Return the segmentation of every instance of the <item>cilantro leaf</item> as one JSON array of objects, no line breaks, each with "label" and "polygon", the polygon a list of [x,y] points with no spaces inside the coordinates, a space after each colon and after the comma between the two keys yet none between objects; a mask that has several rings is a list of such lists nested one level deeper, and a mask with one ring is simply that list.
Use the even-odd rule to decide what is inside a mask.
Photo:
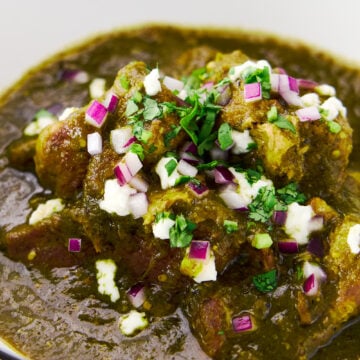
[{"label": "cilantro leaf", "polygon": [[144,160],[144,150],[141,144],[134,143],[130,145],[129,151],[134,153],[142,160]]},{"label": "cilantro leaf", "polygon": [[276,268],[265,273],[259,274],[254,276],[253,279],[253,283],[257,290],[264,293],[272,291],[277,288],[277,275]]},{"label": "cilantro leaf", "polygon": [[260,82],[262,90],[262,97],[269,100],[270,96],[271,85],[270,78],[270,72],[268,66],[263,67],[265,68],[250,68],[248,72],[245,74],[244,78],[244,82],[247,84],[258,82]]},{"label": "cilantro leaf", "polygon": [[294,125],[284,116],[278,114],[276,106],[272,106],[270,110],[267,113],[267,118],[269,122],[274,124],[275,125],[280,128],[289,130],[290,131],[295,134],[296,134],[296,130]]},{"label": "cilantro leaf", "polygon": [[143,103],[144,105],[144,109],[143,114],[144,120],[152,120],[156,118],[161,116],[161,110],[156,100],[146,97]]},{"label": "cilantro leaf", "polygon": [[188,220],[182,215],[177,215],[175,220],[175,224],[170,228],[170,247],[185,247],[189,245],[193,237],[192,231],[196,228],[195,224]]},{"label": "cilantro leaf", "polygon": [[131,100],[128,100],[126,109],[125,113],[126,117],[129,117],[135,114],[139,109],[138,105],[136,104],[134,100],[130,99]]},{"label": "cilantro leaf", "polygon": [[226,233],[229,234],[238,231],[239,229],[238,223],[236,221],[228,220],[224,220],[224,223],[223,223]]},{"label": "cilantro leaf", "polygon": [[297,202],[301,204],[305,202],[306,200],[306,196],[302,193],[299,192],[298,185],[295,183],[289,183],[289,184],[282,188],[277,190],[276,192],[278,197],[281,202],[287,205],[289,205],[292,203]]},{"label": "cilantro leaf", "polygon": [[249,204],[249,218],[253,220],[258,221],[265,223],[270,219],[273,213],[274,209],[278,202],[275,193],[275,189],[271,186],[266,186],[268,187],[263,187],[259,189],[258,193],[254,200]]},{"label": "cilantro leaf", "polygon": [[133,133],[136,138],[140,141],[144,143],[147,143],[149,139],[150,139],[152,135],[151,131],[144,129],[144,123],[141,121],[136,121],[133,125]]},{"label": "cilantro leaf", "polygon": [[218,134],[218,139],[220,146],[221,149],[224,150],[228,149],[233,143],[233,140],[231,134],[231,127],[228,123],[224,123],[219,127]]},{"label": "cilantro leaf", "polygon": [[175,159],[171,158],[165,165],[165,168],[167,171],[168,176],[172,176],[171,175],[175,170],[177,166],[177,161]]}]

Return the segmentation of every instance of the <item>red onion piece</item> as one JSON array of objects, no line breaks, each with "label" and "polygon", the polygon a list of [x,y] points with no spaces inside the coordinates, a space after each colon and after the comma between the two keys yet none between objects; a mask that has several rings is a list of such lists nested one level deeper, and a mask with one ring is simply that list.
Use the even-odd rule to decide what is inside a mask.
[{"label": "red onion piece", "polygon": [[310,276],[306,278],[303,284],[303,289],[306,295],[311,296],[313,296],[317,294],[319,287],[318,281],[314,274],[311,274]]},{"label": "red onion piece", "polygon": [[196,195],[199,197],[205,196],[209,191],[208,187],[207,186],[200,183],[200,184],[193,182],[190,181],[187,185],[195,194]]},{"label": "red onion piece", "polygon": [[181,81],[175,78],[167,76],[165,76],[163,80],[163,83],[168,89],[172,91],[176,91],[180,92],[184,87],[184,83]]},{"label": "red onion piece", "polygon": [[272,90],[279,93],[282,97],[289,105],[293,105],[300,106],[302,105],[302,101],[299,95],[299,90],[298,85],[296,79],[290,76],[283,74],[271,74],[271,86]]},{"label": "red onion piece", "polygon": [[261,83],[257,82],[255,83],[245,84],[244,87],[244,96],[245,102],[250,102],[257,101],[262,99],[262,94]]},{"label": "red onion piece", "polygon": [[135,219],[139,218],[146,214],[148,209],[148,201],[145,193],[137,193],[132,195],[131,195],[129,199],[129,208],[131,213]]},{"label": "red onion piece", "polygon": [[201,86],[202,89],[210,90],[214,85],[214,82],[212,81],[210,81],[206,83]]},{"label": "red onion piece", "polygon": [[198,171],[198,169],[186,161],[182,159],[178,162],[177,169],[177,171],[181,174],[185,176],[195,177]]},{"label": "red onion piece", "polygon": [[279,241],[278,244],[279,251],[286,254],[290,254],[299,252],[299,247],[297,242],[293,240],[289,240],[285,241]]},{"label": "red onion piece", "polygon": [[104,101],[104,105],[110,113],[114,112],[118,104],[119,98],[114,93],[110,91],[107,95]]},{"label": "red onion piece", "polygon": [[81,250],[81,239],[79,238],[69,238],[68,241],[68,251],[71,252],[80,252]]},{"label": "red onion piece", "polygon": [[146,298],[145,293],[145,288],[143,284],[139,283],[130,288],[126,293],[131,304],[136,308],[140,307],[145,301]]},{"label": "red onion piece", "polygon": [[232,93],[231,89],[229,85],[227,85],[222,88],[223,89],[219,89],[219,95],[216,99],[216,104],[222,106],[226,106],[230,101],[232,97]]},{"label": "red onion piece", "polygon": [[217,166],[214,170],[214,177],[215,183],[220,184],[228,184],[233,182],[234,176],[229,169],[223,166]]},{"label": "red onion piece", "polygon": [[192,259],[204,261],[208,260],[210,256],[210,242],[208,241],[197,240],[193,240],[190,245],[189,256],[190,259]]},{"label": "red onion piece", "polygon": [[121,187],[122,186],[126,184],[132,179],[132,175],[129,170],[127,166],[124,162],[120,162],[115,166],[114,171],[114,173]]},{"label": "red onion piece", "polygon": [[181,150],[181,153],[190,153],[194,155],[197,155],[197,147],[194,143],[189,141],[185,143]]},{"label": "red onion piece", "polygon": [[129,185],[130,185],[134,188],[140,192],[147,192],[149,185],[146,181],[139,176],[137,176],[139,175],[135,176],[129,181]]},{"label": "red onion piece", "polygon": [[285,224],[287,216],[287,212],[285,211],[275,210],[273,213],[272,219],[274,223],[281,226]]},{"label": "red onion piece", "polygon": [[318,83],[314,81],[310,80],[302,79],[297,79],[297,81],[299,88],[311,90],[314,90],[318,85]]},{"label": "red onion piece", "polygon": [[88,82],[89,81],[89,77],[88,73],[82,70],[76,69],[65,69],[61,72],[60,77],[61,81],[62,80],[74,82],[79,84],[83,84]]},{"label": "red onion piece", "polygon": [[321,115],[317,107],[315,106],[312,106],[308,107],[299,109],[295,112],[301,122],[312,121],[319,120],[321,117]]},{"label": "red onion piece", "polygon": [[243,316],[235,317],[232,320],[232,325],[235,332],[243,332],[252,330],[253,328],[252,320],[250,315],[241,315]]},{"label": "red onion piece", "polygon": [[320,258],[324,257],[325,253],[324,247],[321,239],[317,237],[312,237],[314,238],[311,238],[307,246],[307,251]]},{"label": "red onion piece", "polygon": [[188,163],[192,165],[198,165],[200,163],[200,159],[191,153],[187,152],[181,152],[179,157]]},{"label": "red onion piece", "polygon": [[107,110],[105,106],[101,103],[96,100],[93,100],[86,111],[85,120],[90,124],[96,127],[100,128],[104,123],[106,119],[107,115]]},{"label": "red onion piece", "polygon": [[127,152],[123,159],[125,162],[132,176],[136,175],[138,172],[143,166],[143,165],[138,155],[132,152]]}]

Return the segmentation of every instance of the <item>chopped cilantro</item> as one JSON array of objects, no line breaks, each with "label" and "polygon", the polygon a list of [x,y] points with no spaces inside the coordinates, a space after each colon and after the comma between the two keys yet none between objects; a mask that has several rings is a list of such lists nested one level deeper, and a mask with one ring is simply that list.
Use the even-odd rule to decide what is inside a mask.
[{"label": "chopped cilantro", "polygon": [[181,130],[182,129],[181,126],[177,126],[173,124],[171,126],[171,130],[164,135],[164,140],[165,146],[169,146],[171,141],[176,137]]},{"label": "chopped cilantro", "polygon": [[233,140],[231,134],[231,130],[232,130],[229,124],[228,123],[224,123],[219,127],[218,134],[218,139],[220,146],[221,149],[224,150],[228,149],[233,143]]},{"label": "chopped cilantro", "polygon": [[296,130],[294,125],[284,116],[278,114],[277,112],[277,108],[273,105],[270,110],[267,113],[267,117],[269,122],[272,123],[278,127],[282,129],[285,129],[290,131],[295,134],[296,134]]},{"label": "chopped cilantro", "polygon": [[184,80],[185,86],[188,89],[198,89],[207,76],[206,68],[205,67],[194,70],[191,74],[191,75]]},{"label": "chopped cilantro", "polygon": [[183,176],[178,177],[175,182],[175,186],[183,184],[188,182],[192,180],[194,178],[190,176],[181,175]]},{"label": "chopped cilantro", "polygon": [[135,103],[139,103],[138,104],[142,102],[143,97],[141,93],[138,91],[137,91],[133,94],[132,99]]},{"label": "chopped cilantro", "polygon": [[130,86],[130,83],[127,77],[124,74],[120,76],[119,80],[121,87],[125,90],[129,90]]},{"label": "chopped cilantro", "polygon": [[286,205],[288,205],[294,202],[303,203],[306,201],[306,196],[302,193],[300,193],[298,189],[298,185],[295,183],[289,183],[289,184],[282,188],[277,190],[276,193],[280,201]]},{"label": "chopped cilantro", "polygon": [[165,211],[166,212],[161,212],[157,213],[155,217],[155,221],[156,223],[163,219],[165,219],[169,218],[173,220],[175,220],[175,218],[174,214],[173,214],[169,212]]},{"label": "chopped cilantro", "polygon": [[247,84],[258,82],[260,82],[262,90],[262,97],[266,99],[270,99],[270,92],[271,88],[270,77],[270,73],[269,69],[266,65],[264,68],[250,68],[249,71],[244,74],[244,82]]},{"label": "chopped cilantro", "polygon": [[151,137],[152,135],[151,131],[144,129],[144,124],[142,121],[138,121],[133,124],[133,133],[136,138],[140,141],[144,143],[147,143]]},{"label": "chopped cilantro", "polygon": [[139,109],[138,105],[136,104],[134,100],[130,99],[131,100],[128,100],[126,109],[125,114],[128,118],[129,117],[135,114]]},{"label": "chopped cilantro", "polygon": [[248,144],[246,149],[249,151],[256,150],[258,148],[257,143],[253,142]]},{"label": "chopped cilantro", "polygon": [[185,247],[189,245],[193,237],[192,232],[196,227],[194,223],[188,220],[182,215],[177,215],[175,220],[175,224],[170,229],[170,247]]},{"label": "chopped cilantro", "polygon": [[134,153],[142,160],[144,160],[144,150],[141,144],[134,143],[130,145],[129,151]]},{"label": "chopped cilantro", "polygon": [[327,125],[330,132],[335,134],[339,133],[342,129],[341,125],[338,123],[334,121],[327,121]]},{"label": "chopped cilantro", "polygon": [[265,273],[259,274],[254,276],[253,279],[253,283],[257,290],[264,293],[272,291],[277,288],[277,275],[276,268]]},{"label": "chopped cilantro", "polygon": [[249,183],[251,185],[255,183],[261,179],[262,173],[258,171],[251,169],[246,169],[245,171],[245,175],[246,179]]},{"label": "chopped cilantro", "polygon": [[277,199],[275,195],[275,189],[271,186],[269,186],[260,188],[258,193],[254,200],[249,204],[249,218],[253,220],[258,221],[265,223],[270,219],[273,213],[274,209],[277,204]]},{"label": "chopped cilantro", "polygon": [[256,233],[252,241],[252,246],[256,248],[257,249],[262,249],[272,247],[270,246],[274,243],[273,242],[270,235],[267,233]]},{"label": "chopped cilantro", "polygon": [[165,166],[168,176],[172,176],[171,175],[175,170],[177,166],[177,161],[175,159],[171,158],[165,165]]},{"label": "chopped cilantro", "polygon": [[224,223],[223,223],[226,233],[229,234],[238,231],[239,229],[238,223],[236,221],[228,220],[224,220]]},{"label": "chopped cilantro", "polygon": [[219,160],[214,160],[208,163],[205,163],[197,165],[197,169],[200,170],[211,170],[213,169],[221,163]]},{"label": "chopped cilantro", "polygon": [[153,99],[146,97],[144,100],[143,105],[144,103],[144,109],[143,114],[144,120],[152,120],[156,118],[161,116],[161,109],[158,105],[157,101]]}]

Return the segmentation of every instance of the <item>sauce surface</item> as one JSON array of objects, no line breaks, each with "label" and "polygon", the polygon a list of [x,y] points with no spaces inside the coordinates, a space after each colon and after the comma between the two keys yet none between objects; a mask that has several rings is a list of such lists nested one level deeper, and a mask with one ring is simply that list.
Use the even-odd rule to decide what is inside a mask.
[{"label": "sauce surface", "polygon": [[[118,69],[133,60],[142,60],[153,68],[157,65],[166,73],[171,74],[174,62],[184,51],[199,46],[210,46],[224,53],[240,49],[255,59],[268,59],[274,66],[283,67],[295,76],[330,84],[337,88],[337,95],[348,108],[348,118],[355,131],[353,136],[354,148],[351,159],[350,168],[355,171],[359,171],[359,123],[356,118],[360,116],[360,70],[349,68],[324,54],[300,44],[290,44],[277,39],[239,31],[222,33],[218,31],[180,29],[169,27],[153,26],[117,32],[97,38],[82,46],[59,55],[32,71],[17,85],[2,97],[0,109],[2,164],[3,170],[0,174],[0,185],[2,189],[1,230],[3,234],[13,226],[24,222],[30,211],[28,201],[33,195],[42,191],[33,174],[20,172],[7,167],[4,152],[7,145],[21,135],[21,130],[33,117],[39,108],[48,108],[54,106],[81,106],[89,101],[87,85],[69,86],[58,82],[59,73],[64,69],[81,69],[95,77],[105,78],[110,84]],[[134,340],[123,338],[114,325],[118,317],[117,311],[91,296],[97,290],[83,285],[94,269],[65,268],[53,270],[49,273],[41,273],[37,270],[29,270],[20,264],[11,261],[1,253],[0,260],[0,286],[4,289],[0,296],[1,317],[0,322],[0,335],[34,358],[67,358],[67,353],[86,359],[116,358],[120,354],[125,358],[144,358],[207,359],[189,330],[187,323],[180,311],[157,322]],[[359,351],[358,338],[359,325],[355,324],[334,340],[332,344],[317,353],[316,359],[357,359]]]}]

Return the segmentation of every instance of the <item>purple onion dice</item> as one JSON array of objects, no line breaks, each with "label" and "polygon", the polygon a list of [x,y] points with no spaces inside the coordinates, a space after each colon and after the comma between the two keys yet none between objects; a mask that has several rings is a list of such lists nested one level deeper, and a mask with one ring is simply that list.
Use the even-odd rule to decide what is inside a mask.
[{"label": "purple onion dice", "polygon": [[253,325],[252,320],[250,315],[241,315],[243,316],[235,317],[232,320],[232,322],[233,328],[235,332],[243,332],[253,330]]},{"label": "purple onion dice", "polygon": [[79,238],[69,238],[68,241],[68,251],[71,252],[80,252],[81,250],[81,239]]}]

